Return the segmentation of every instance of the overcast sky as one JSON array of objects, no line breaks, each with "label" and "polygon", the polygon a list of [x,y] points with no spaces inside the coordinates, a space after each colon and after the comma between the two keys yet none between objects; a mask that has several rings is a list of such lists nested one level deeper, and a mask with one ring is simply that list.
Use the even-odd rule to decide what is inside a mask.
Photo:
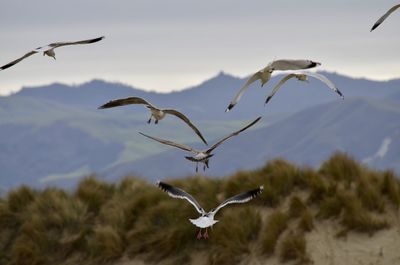
[{"label": "overcast sky", "polygon": [[177,0],[114,0],[70,0],[66,1],[52,0],[14,0],[10,1],[0,0],[0,65],[6,64],[33,49],[53,42],[85,39],[105,35],[107,39],[91,45],[60,48],[56,50],[57,61],[41,55],[35,55],[11,68],[0,72],[0,94],[5,94],[23,87],[57,82],[76,84],[97,78],[129,84],[144,89],[165,92],[182,89],[199,83],[221,71],[243,77],[267,65],[271,60],[281,58],[310,59],[322,62],[321,70],[333,71],[355,77],[364,77],[381,80],[400,77],[400,10],[392,15],[374,33],[369,31],[374,22],[400,0],[336,0],[332,1],[310,0],[303,1],[295,0],[205,0],[199,1]]}]

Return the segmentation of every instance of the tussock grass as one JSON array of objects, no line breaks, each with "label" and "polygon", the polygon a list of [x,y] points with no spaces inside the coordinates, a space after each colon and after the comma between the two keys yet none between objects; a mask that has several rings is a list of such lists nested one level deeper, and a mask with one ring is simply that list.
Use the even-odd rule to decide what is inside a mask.
[{"label": "tussock grass", "polygon": [[101,262],[110,261],[121,257],[124,252],[124,243],[119,234],[112,226],[100,226],[95,228],[91,236],[88,240],[88,248],[90,252],[91,258],[96,261]]},{"label": "tussock grass", "polygon": [[267,219],[264,227],[264,231],[262,232],[261,239],[262,253],[269,255],[273,254],[275,247],[280,236],[286,228],[288,224],[289,218],[288,214],[282,212],[277,210],[269,215]]},{"label": "tussock grass", "polygon": [[324,162],[321,167],[319,171],[322,175],[333,178],[336,181],[344,181],[345,187],[350,187],[351,182],[355,180],[362,172],[362,167],[352,158],[348,155],[344,153],[338,152],[331,156],[331,158]]},{"label": "tussock grass", "polygon": [[381,186],[381,191],[382,195],[386,196],[393,204],[396,208],[399,208],[400,204],[400,184],[393,171],[386,171],[384,172],[383,173],[383,180]]},{"label": "tussock grass", "polygon": [[389,227],[389,223],[384,219],[375,217],[364,208],[363,209],[362,202],[355,196],[350,194],[346,194],[343,198],[343,202],[344,208],[343,215],[340,222],[344,226],[344,230],[338,234],[344,235],[348,231],[352,230],[360,232],[368,233],[370,235],[374,234],[375,232]]},{"label": "tussock grass", "polygon": [[97,215],[101,207],[112,195],[114,191],[114,185],[101,181],[92,176],[81,181],[74,195],[79,199],[86,205],[88,206],[88,210],[94,214]]},{"label": "tussock grass", "polygon": [[296,218],[302,215],[303,212],[306,211],[307,207],[302,200],[302,199],[295,195],[291,197],[289,205],[289,216],[292,218]]},{"label": "tussock grass", "polygon": [[312,214],[310,210],[308,209],[306,209],[302,214],[298,223],[298,227],[301,231],[305,232],[309,232],[313,230],[314,226],[314,219]]},{"label": "tussock grass", "polygon": [[33,202],[36,194],[37,193],[30,188],[26,186],[21,186],[21,187],[8,193],[7,199],[8,205],[9,210],[14,213],[18,213],[23,211],[29,204]]},{"label": "tussock grass", "polygon": [[279,255],[281,262],[293,261],[297,261],[297,264],[307,264],[311,263],[310,257],[307,253],[306,248],[306,240],[303,233],[297,233],[290,231],[285,235],[284,235],[280,244],[280,248]]},{"label": "tussock grass", "polygon": [[210,240],[214,246],[210,254],[209,259],[209,264],[237,264],[242,260],[243,256],[250,253],[249,245],[254,241],[257,240],[261,227],[261,217],[256,209],[245,207],[241,207],[232,211],[228,210],[219,218],[223,223],[223,225],[216,224],[212,232],[212,236]]},{"label": "tussock grass", "polygon": [[381,193],[380,188],[380,183],[375,173],[365,173],[364,175],[359,177],[358,179],[356,188],[357,196],[362,201],[363,207],[367,209],[372,211],[383,212],[385,208],[384,198]]},{"label": "tussock grass", "polygon": [[[242,263],[259,255],[279,255],[281,261],[292,261],[296,263],[309,263],[304,235],[314,227],[314,215],[321,219],[330,219],[339,226],[338,236],[344,236],[350,231],[372,234],[390,226],[386,214],[400,207],[400,182],[392,171],[379,172],[363,167],[345,154],[337,153],[322,165],[320,170],[298,167],[280,159],[271,161],[261,168],[253,171],[242,171],[220,180],[202,177],[191,177],[165,181],[191,193],[206,210],[210,210],[230,196],[264,185],[264,191],[260,197],[244,205],[235,205],[222,209],[215,218],[224,223],[217,223],[209,232],[210,240],[196,240],[198,229],[187,220],[198,217],[196,210],[186,201],[171,198],[153,184],[134,177],[126,178],[115,184],[100,181],[93,176],[83,180],[74,192],[66,192],[60,189],[50,188],[38,191],[24,186],[9,192],[0,202],[0,264],[110,264],[123,257],[138,257],[150,263],[177,264],[190,264],[193,252],[204,253],[209,264],[235,264]],[[275,207],[271,214],[265,210],[271,206]],[[286,213],[287,199],[289,206]],[[287,232],[289,227],[294,232]]]}]

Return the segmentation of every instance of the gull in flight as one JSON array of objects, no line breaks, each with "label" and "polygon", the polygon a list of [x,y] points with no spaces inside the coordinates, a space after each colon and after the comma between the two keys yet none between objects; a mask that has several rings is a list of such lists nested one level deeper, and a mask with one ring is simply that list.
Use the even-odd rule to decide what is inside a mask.
[{"label": "gull in flight", "polygon": [[185,156],[186,159],[196,163],[196,172],[198,172],[198,163],[203,163],[203,172],[207,168],[209,168],[209,159],[213,156],[212,151],[225,141],[230,138],[237,135],[245,130],[249,128],[259,121],[262,117],[259,117],[253,121],[249,124],[240,130],[236,131],[225,137],[220,140],[208,149],[206,150],[198,150],[193,148],[186,145],[176,143],[171,141],[165,140],[150,136],[140,132],[139,133],[144,136],[151,139],[163,144],[175,147],[190,152],[194,153],[194,156]]},{"label": "gull in flight", "polygon": [[130,97],[126,98],[113,100],[99,107],[99,109],[111,108],[121,106],[132,104],[143,104],[150,110],[151,114],[150,119],[149,117],[148,123],[150,124],[153,117],[155,120],[155,124],[158,124],[158,121],[163,119],[167,114],[173,115],[179,118],[187,124],[200,138],[206,145],[208,145],[206,141],[200,132],[197,128],[185,115],[178,111],[174,109],[163,109],[159,108],[147,101],[139,97]]},{"label": "gull in flight", "polygon": [[270,94],[266,99],[265,104],[267,104],[270,100],[285,82],[292,78],[296,78],[300,81],[304,81],[308,82],[308,76],[314,77],[315,78],[323,82],[324,83],[331,89],[335,92],[343,99],[345,99],[343,95],[339,90],[328,78],[323,75],[317,73],[305,72],[301,72],[295,73],[295,72],[287,75],[281,79],[279,83],[275,86]]},{"label": "gull in flight", "polygon": [[0,70],[4,70],[35,54],[38,53],[43,52],[43,56],[47,55],[48,56],[54,58],[55,61],[56,59],[54,49],[61,47],[70,45],[87,44],[94,43],[99,41],[105,38],[104,36],[96,38],[92,39],[91,39],[72,42],[60,42],[52,43],[46,46],[40,47],[37,48],[27,53],[23,56],[7,64],[0,67]]},{"label": "gull in flight", "polygon": [[[207,228],[212,226],[219,221],[214,219],[214,217],[217,212],[224,207],[230,204],[246,203],[261,194],[263,190],[263,186],[261,186],[256,189],[245,192],[234,196],[222,202],[220,205],[208,212],[205,211],[195,199],[194,197],[183,190],[172,186],[168,184],[159,181],[156,185],[170,196],[174,198],[182,199],[186,200],[194,206],[197,211],[201,216],[196,219],[189,219],[191,223],[200,228],[200,230],[197,235],[197,239],[201,239],[203,235],[204,239],[209,238]],[[201,233],[203,228],[207,229],[204,234]]]},{"label": "gull in flight", "polygon": [[372,27],[370,31],[372,32],[375,29],[390,15],[397,9],[400,7],[400,4],[398,4],[394,6],[387,11],[383,16],[378,19]]},{"label": "gull in flight", "polygon": [[246,91],[248,89],[249,85],[258,80],[261,82],[261,87],[270,80],[272,73],[276,70],[280,71],[295,70],[307,69],[315,67],[322,64],[321,63],[308,60],[294,60],[283,59],[279,60],[276,60],[270,63],[264,68],[252,75],[245,84],[239,91],[224,112],[230,111],[238,102],[242,96]]}]

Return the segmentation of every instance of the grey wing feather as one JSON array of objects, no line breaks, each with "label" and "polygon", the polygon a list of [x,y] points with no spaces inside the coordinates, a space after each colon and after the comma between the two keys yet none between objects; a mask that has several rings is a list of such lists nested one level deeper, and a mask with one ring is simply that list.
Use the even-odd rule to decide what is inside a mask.
[{"label": "grey wing feather", "polygon": [[305,74],[309,76],[313,77],[319,80],[324,83],[331,89],[336,93],[343,99],[344,99],[344,97],[342,93],[339,90],[326,76],[316,73],[307,72],[303,72],[303,74]]},{"label": "grey wing feather", "polygon": [[251,76],[245,84],[239,91],[236,95],[232,100],[225,111],[226,112],[227,112],[233,108],[237,103],[245,92],[246,92],[250,85],[251,84],[257,80],[260,79],[260,72],[257,72]]},{"label": "grey wing feather", "polygon": [[204,210],[192,195],[181,189],[172,186],[166,183],[165,183],[158,181],[157,184],[158,187],[165,192],[170,196],[174,198],[184,199],[191,203],[200,214],[205,214]]},{"label": "grey wing feather", "polygon": [[152,104],[145,100],[141,98],[137,97],[129,97],[127,98],[112,100],[101,106],[98,108],[101,109],[109,108],[127,105],[132,104],[144,104],[148,106],[154,107]]},{"label": "grey wing feather", "polygon": [[27,53],[23,56],[7,64],[2,66],[1,68],[0,66],[0,70],[4,70],[18,63],[28,57],[32,55],[38,53],[35,51],[31,51]]},{"label": "grey wing feather", "polygon": [[296,74],[292,73],[294,74],[289,74],[282,78],[278,84],[274,87],[272,91],[266,99],[265,104],[267,104],[274,95],[280,88],[285,82],[292,78],[296,76]]},{"label": "grey wing feather", "polygon": [[230,204],[239,203],[245,203],[251,200],[259,195],[263,192],[264,187],[262,186],[259,187],[259,188],[246,192],[236,195],[228,199],[221,203],[221,204],[211,211],[214,215],[215,214],[222,208]]},{"label": "grey wing feather", "polygon": [[245,130],[249,128],[259,121],[262,118],[260,117],[259,117],[253,121],[243,128],[239,130],[234,132],[220,140],[207,150],[206,153],[210,153],[217,147],[225,141],[230,138],[236,135],[237,135]]},{"label": "grey wing feather", "polygon": [[163,111],[166,113],[174,115],[182,120],[188,125],[192,128],[192,129],[200,138],[206,145],[208,145],[206,140],[204,138],[201,133],[198,129],[185,115],[180,112],[173,109],[165,109],[161,111]]},{"label": "grey wing feather", "polygon": [[180,149],[191,152],[192,152],[196,151],[192,148],[188,146],[181,144],[176,143],[171,141],[165,140],[158,138],[147,135],[143,133],[139,132],[139,134],[163,144],[179,148]]},{"label": "grey wing feather", "polygon": [[78,41],[68,42],[58,42],[49,44],[48,46],[55,48],[57,48],[63,46],[72,45],[85,44],[89,44],[97,42],[105,38],[106,37],[102,36],[101,37],[90,39]]},{"label": "grey wing feather", "polygon": [[309,60],[294,60],[286,59],[282,59],[280,60],[276,60],[269,64],[269,67],[273,69],[274,70],[280,70],[284,71],[287,70],[294,70],[307,69],[315,67],[319,65],[321,65],[321,63]]},{"label": "grey wing feather", "polygon": [[372,27],[370,31],[372,32],[375,29],[390,15],[397,9],[400,7],[400,4],[399,4],[397,5],[396,5],[389,9],[383,16],[378,19]]}]

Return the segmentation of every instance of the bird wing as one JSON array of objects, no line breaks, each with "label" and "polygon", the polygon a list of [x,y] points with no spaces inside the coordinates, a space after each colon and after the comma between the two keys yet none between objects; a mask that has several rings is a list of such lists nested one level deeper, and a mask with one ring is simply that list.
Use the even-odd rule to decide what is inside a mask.
[{"label": "bird wing", "polygon": [[281,71],[290,70],[294,70],[307,69],[315,67],[319,65],[321,65],[321,63],[312,61],[310,60],[296,60],[286,59],[282,59],[280,60],[276,60],[269,64],[269,67],[273,70],[283,70]]},{"label": "bird wing", "polygon": [[296,74],[292,73],[290,74],[289,74],[282,78],[278,84],[274,87],[272,91],[266,99],[265,104],[267,104],[274,95],[280,88],[285,82],[292,78],[296,76]]},{"label": "bird wing", "polygon": [[176,143],[171,141],[165,140],[158,138],[147,135],[143,133],[139,132],[139,134],[163,144],[179,148],[186,151],[192,152],[196,152],[196,150],[188,146],[181,144]]},{"label": "bird wing", "polygon": [[163,109],[162,111],[166,113],[174,115],[182,120],[193,129],[193,130],[201,139],[206,145],[208,145],[207,141],[204,138],[201,133],[197,128],[185,115],[180,112],[173,109]]},{"label": "bird wing", "polygon": [[249,128],[259,121],[262,118],[260,117],[259,117],[253,121],[249,124],[243,128],[239,130],[234,132],[220,140],[216,143],[210,148],[205,152],[208,154],[212,152],[212,151],[226,140],[236,135],[237,135],[245,130]]},{"label": "bird wing", "polygon": [[47,46],[49,46],[53,48],[57,48],[63,46],[71,45],[84,44],[89,44],[97,42],[105,38],[106,37],[102,36],[97,38],[84,40],[79,41],[67,42],[60,42],[52,43]]},{"label": "bird wing", "polygon": [[172,186],[166,183],[160,182],[162,181],[158,181],[156,185],[170,196],[174,198],[183,199],[187,200],[190,204],[191,203],[200,214],[205,214],[204,210],[192,195],[181,189]]},{"label": "bird wing", "polygon": [[259,195],[263,192],[264,187],[262,186],[261,186],[256,189],[236,195],[228,199],[223,202],[218,206],[214,209],[210,211],[211,213],[215,215],[220,209],[230,204],[239,203],[245,203],[251,200]]},{"label": "bird wing", "polygon": [[317,73],[307,72],[302,72],[302,74],[307,74],[305,75],[313,77],[315,78],[326,84],[326,85],[336,93],[343,99],[344,99],[344,97],[343,95],[335,85],[325,76]]},{"label": "bird wing", "polygon": [[4,70],[18,63],[28,57],[32,55],[37,53],[37,51],[31,51],[27,53],[23,56],[7,64],[0,67],[0,70]]},{"label": "bird wing", "polygon": [[250,77],[243,87],[242,87],[236,95],[232,100],[229,105],[226,109],[225,112],[227,112],[229,111],[235,106],[242,96],[246,91],[248,89],[249,85],[256,81],[256,80],[261,79],[260,75],[261,73],[262,72],[258,71]]},{"label": "bird wing", "polygon": [[149,106],[154,107],[152,104],[145,100],[141,98],[137,97],[129,97],[127,98],[112,100],[105,104],[99,107],[99,109],[102,109],[115,107],[127,105],[132,104],[144,104]]},{"label": "bird wing", "polygon": [[392,13],[397,9],[400,7],[400,4],[399,4],[397,5],[396,5],[389,9],[383,16],[378,19],[372,27],[370,31],[372,32],[375,29]]}]

